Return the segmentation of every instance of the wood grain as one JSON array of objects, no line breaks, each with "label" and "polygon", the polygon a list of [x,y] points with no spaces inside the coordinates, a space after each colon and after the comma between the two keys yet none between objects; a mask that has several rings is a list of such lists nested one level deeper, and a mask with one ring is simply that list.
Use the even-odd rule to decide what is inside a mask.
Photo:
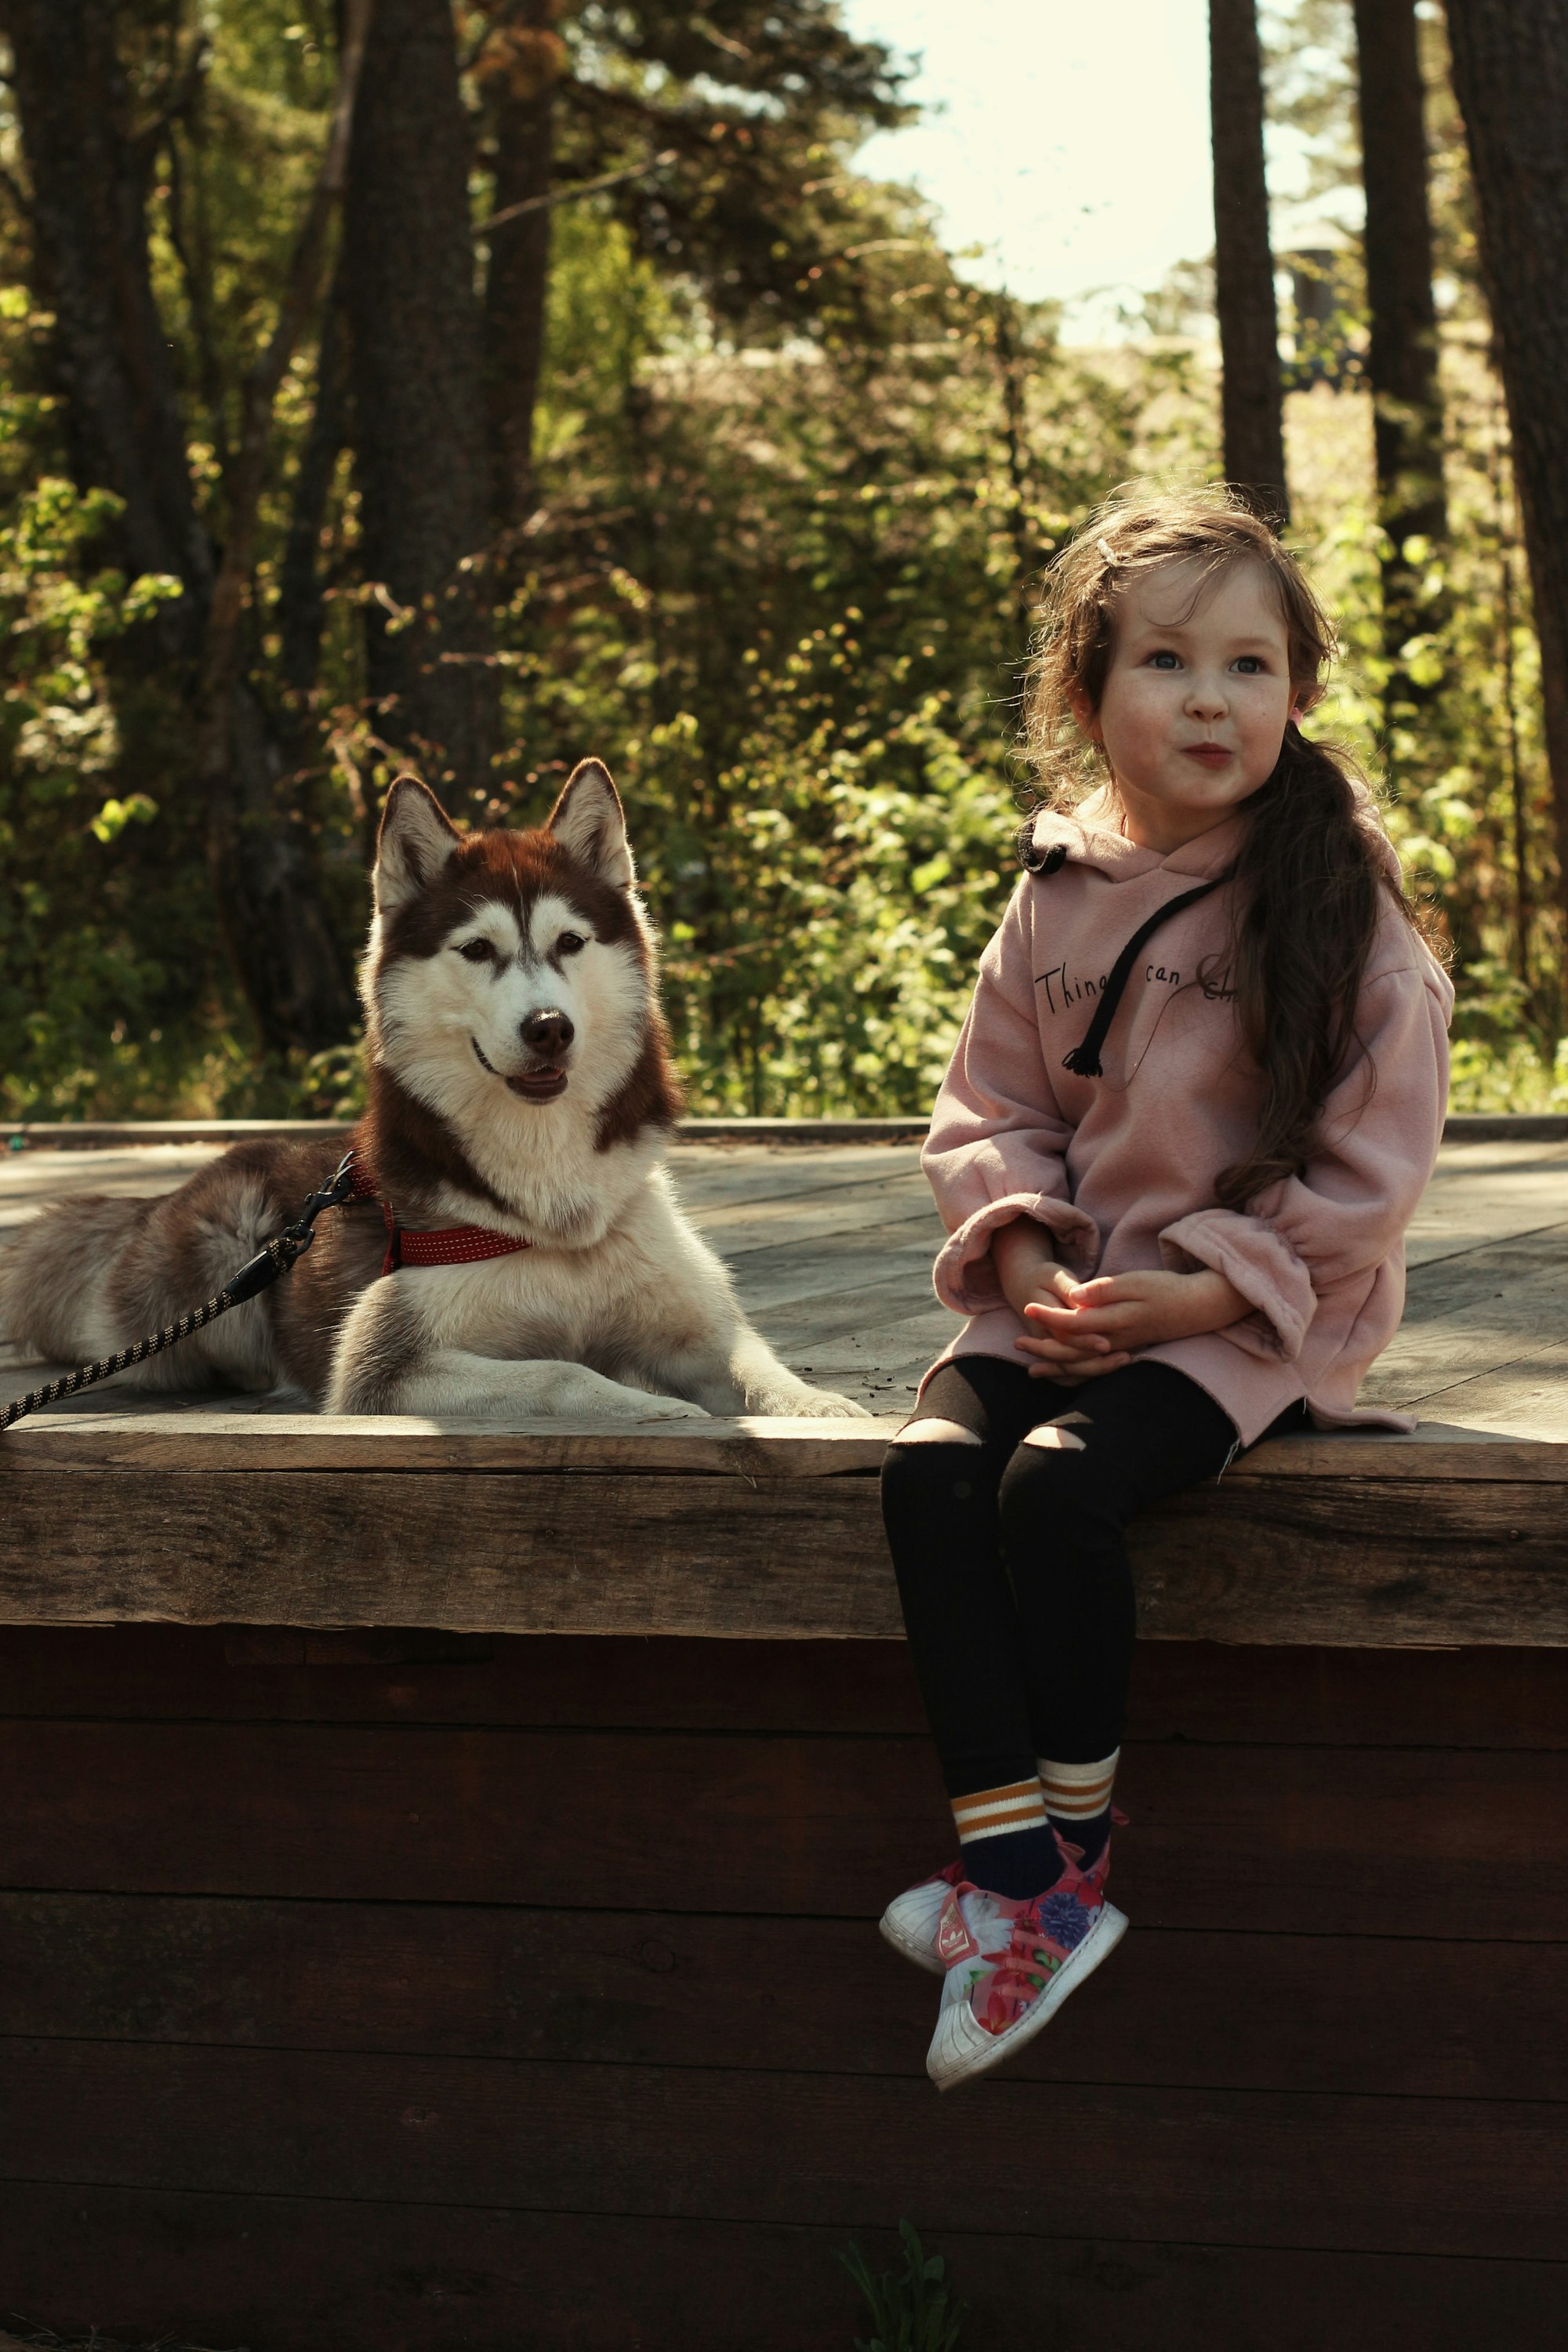
[{"label": "wood grain", "polygon": [[[679,1914],[33,1893],[0,1895],[0,2010],[10,2035],[589,2063],[920,2075],[938,1986],[889,1951],[864,1921]],[[1116,1956],[1113,2000],[1072,2004],[1009,2071],[1015,2079],[1395,2096],[1568,2100],[1568,1946],[1466,1941],[1459,1968],[1453,1942],[1408,1937],[1342,1938],[1329,1967],[1321,1937],[1141,1928]]]},{"label": "wood grain", "polygon": [[[259,1416],[212,1408],[195,1415],[124,1411],[88,1418],[42,1418],[17,1425],[0,1450],[0,1496],[9,1492],[8,1483],[41,1467],[97,1473],[133,1468],[175,1472],[354,1470],[596,1474],[605,1470],[810,1477],[878,1471],[899,1415],[827,1420],[753,1417],[636,1423],[550,1420],[533,1422],[278,1413]],[[1568,1484],[1568,1449],[1564,1446],[1561,1475]],[[1521,1460],[1533,1461],[1531,1449],[1518,1448]]]},{"label": "wood grain", "polygon": [[[866,2312],[837,2259],[852,2233],[877,2269],[897,2268],[896,2216],[868,2184],[850,2228],[672,2221],[644,2215],[527,2214],[495,2209],[165,2193],[87,2184],[10,2183],[0,2203],[0,2264],[16,2305],[85,2329],[91,2315],[126,2341],[174,2333],[195,2344],[262,2346],[269,2352],[826,2352],[865,2332]],[[1321,2352],[1343,2335],[1349,2312],[1365,2346],[1459,2352],[1506,2343],[1511,2352],[1560,2352],[1568,2264],[1135,2242],[1112,2214],[1091,2239],[931,2231],[925,2194],[912,2209],[974,2316],[968,2334],[984,2352],[1042,2352],[1041,2312],[1055,2347],[1129,2352]]]},{"label": "wood grain", "polygon": [[[874,1919],[891,1892],[935,1868],[952,1851],[951,1820],[928,1739],[239,1724],[32,1722],[0,1724],[0,1784],[7,1792],[0,1883],[15,1889],[672,1909]],[[1134,1823],[1116,1847],[1117,1898],[1142,1925],[1301,1934],[1449,1936],[1475,1917],[1477,1885],[1506,1888],[1507,1900],[1483,1906],[1476,1932],[1510,1943],[1568,1940],[1568,1754],[1170,1744],[1127,1750],[1117,1792]]]},{"label": "wood grain", "polygon": [[[704,1641],[630,1637],[458,1637],[400,1629],[200,1628],[122,1624],[90,1628],[0,1627],[0,1716],[14,1717],[506,1726],[537,1728],[925,1735],[925,1721],[905,1643]],[[1135,1663],[1128,1734],[1130,1741],[1563,1750],[1568,1748],[1568,1651],[1515,1649],[1412,1651],[1161,1643],[1141,1645]]]},{"label": "wood grain", "polygon": [[[1131,2238],[1531,2260],[1561,2259],[1568,2214],[1568,2107],[1555,2103],[1381,2099],[994,2081],[984,2098],[939,2100],[926,2079],[383,2057],[376,2055],[0,2040],[0,2138],[13,2179],[99,2182],[175,2191],[354,2199],[853,2228],[864,2219],[868,2178],[884,2212],[920,2212],[932,2230],[1089,2234],[1113,2212]],[[997,2147],[1026,2147],[1040,2135],[1072,2147],[1071,2165],[996,2163]],[[1112,1999],[1109,1969],[1075,1997],[1099,2006]]]},{"label": "wood grain", "polygon": [[[120,1470],[89,1477],[50,1467],[7,1475],[5,1561],[0,1619],[16,1624],[151,1619],[189,1623],[396,1624],[480,1632],[681,1634],[784,1638],[892,1638],[901,1624],[873,1479],[864,1475],[674,1476],[653,1472],[520,1478],[486,1471],[322,1477],[308,1472]],[[1545,1482],[1417,1477],[1357,1483],[1325,1475],[1272,1479],[1259,1473],[1163,1504],[1132,1529],[1143,1633],[1150,1638],[1322,1643],[1490,1643],[1557,1646],[1568,1642],[1568,1550],[1560,1488]],[[1466,1468],[1481,1448],[1455,1449]]]}]

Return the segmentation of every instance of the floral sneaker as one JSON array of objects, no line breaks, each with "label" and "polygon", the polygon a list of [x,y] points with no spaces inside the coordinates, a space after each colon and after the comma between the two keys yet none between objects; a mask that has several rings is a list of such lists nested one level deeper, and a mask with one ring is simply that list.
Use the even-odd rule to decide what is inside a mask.
[{"label": "floral sneaker", "polygon": [[[942,1975],[947,1966],[939,1948],[939,1931],[951,1891],[967,1885],[962,1858],[893,1899],[880,1918],[879,1930],[886,1940],[900,1954],[928,1972]],[[1102,1889],[1109,1863],[1109,1841],[1089,1876],[1097,1874]],[[1067,1864],[1080,1862],[1081,1850],[1058,1840]],[[1111,1811],[1113,1827],[1128,1827],[1128,1817],[1118,1806]]]},{"label": "floral sneaker", "polygon": [[1104,1898],[1107,1853],[1086,1874],[1064,1849],[1064,1873],[1052,1888],[1027,1901],[1010,1901],[961,1881],[951,1888],[939,1923],[936,1944],[946,1969],[939,2018],[927,2059],[927,2072],[941,2091],[988,2071],[1026,2042],[1047,2022],[1070,1992],[1107,1958],[1127,1929],[1126,1916]]},{"label": "floral sneaker", "polygon": [[884,1912],[879,1925],[881,1935],[899,1953],[930,1973],[943,1975],[947,1965],[939,1948],[939,1927],[953,1891],[967,1885],[962,1860],[955,1860],[936,1874],[896,1896]]}]

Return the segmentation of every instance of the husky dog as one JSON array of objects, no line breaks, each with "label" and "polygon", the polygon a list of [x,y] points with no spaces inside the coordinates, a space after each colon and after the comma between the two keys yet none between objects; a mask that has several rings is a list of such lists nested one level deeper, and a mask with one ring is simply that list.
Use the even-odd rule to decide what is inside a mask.
[{"label": "husky dog", "polygon": [[[576,768],[543,828],[458,835],[431,792],[412,777],[395,783],[383,815],[374,879],[374,912],[361,978],[367,1024],[369,1108],[353,1139],[368,1198],[323,1215],[312,1247],[288,1279],[133,1375],[143,1387],[182,1389],[203,1378],[248,1388],[297,1387],[333,1413],[660,1418],[740,1412],[840,1417],[864,1408],[801,1381],[777,1358],[741,1313],[728,1273],[681,1215],[662,1163],[679,1103],[657,994],[653,939],[637,893],[621,802],[604,765],[589,760]],[[174,1192],[152,1201],[77,1200],[53,1212],[4,1256],[0,1300],[11,1335],[54,1361],[109,1354],[206,1297],[298,1213],[304,1194],[329,1178],[339,1149],[325,1142],[238,1144]],[[448,1257],[420,1264],[419,1239]]]}]

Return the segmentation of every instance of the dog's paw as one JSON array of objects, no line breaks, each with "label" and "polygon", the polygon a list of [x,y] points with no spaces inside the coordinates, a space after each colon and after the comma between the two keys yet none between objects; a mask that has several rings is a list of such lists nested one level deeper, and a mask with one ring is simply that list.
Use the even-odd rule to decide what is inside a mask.
[{"label": "dog's paw", "polygon": [[803,1385],[772,1397],[752,1408],[759,1413],[781,1417],[837,1419],[871,1417],[867,1406],[845,1395]]},{"label": "dog's paw", "polygon": [[710,1417],[703,1407],[689,1401],[667,1395],[639,1392],[636,1402],[626,1409],[629,1418],[664,1421]]}]

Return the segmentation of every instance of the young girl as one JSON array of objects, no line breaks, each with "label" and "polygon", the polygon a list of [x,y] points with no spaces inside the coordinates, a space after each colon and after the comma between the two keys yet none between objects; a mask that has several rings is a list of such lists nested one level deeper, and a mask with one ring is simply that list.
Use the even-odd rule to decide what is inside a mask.
[{"label": "young girl", "polygon": [[1134,1639],[1135,1599],[1123,1531],[1145,1505],[1224,1471],[1239,1449],[1293,1426],[1408,1422],[1354,1411],[1357,1383],[1400,1322],[1404,1232],[1432,1170],[1444,1117],[1450,986],[1417,934],[1371,799],[1340,756],[1300,731],[1333,652],[1332,627],[1298,566],[1268,529],[1227,492],[1120,496],[1096,516],[1053,568],[1027,701],[1031,749],[1047,790],[1018,845],[1026,872],[993,942],[935,1109],[923,1161],[950,1236],[934,1269],[938,1297],[967,1319],[887,1455],[882,1499],[908,1633],[953,1811],[961,1858],[889,1906],[883,1934],[945,1982],[927,2070],[942,2089],[989,2069],[1031,2037],[1120,1939],[1127,1921],[1105,1898],[1113,1788]]}]

